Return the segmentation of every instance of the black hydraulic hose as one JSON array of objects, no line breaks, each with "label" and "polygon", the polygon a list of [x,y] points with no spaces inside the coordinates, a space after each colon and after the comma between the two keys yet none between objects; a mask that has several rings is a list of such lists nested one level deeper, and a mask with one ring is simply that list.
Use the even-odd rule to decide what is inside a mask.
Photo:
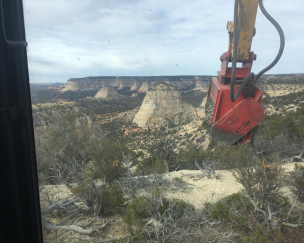
[{"label": "black hydraulic hose", "polygon": [[[230,96],[231,102],[235,102],[244,88],[249,82],[253,80],[253,85],[257,82],[261,75],[270,70],[279,60],[280,59],[284,49],[285,43],[285,41],[284,34],[280,26],[268,13],[265,9],[263,4],[263,0],[259,0],[259,5],[262,12],[265,16],[275,27],[279,33],[280,37],[280,48],[278,53],[276,57],[272,63],[257,74],[254,78],[254,73],[250,73],[244,78],[246,79],[236,81],[235,78],[236,67],[237,59],[237,49],[239,36],[238,29],[238,19],[237,21],[238,13],[238,6],[239,0],[235,0],[234,13],[234,40],[232,64],[231,75],[230,92]],[[235,83],[241,83],[236,94],[235,96],[234,94],[234,89]]]},{"label": "black hydraulic hose", "polygon": [[261,71],[255,76],[254,83],[255,84],[258,80],[264,73],[268,71],[277,64],[277,63],[281,57],[284,50],[285,43],[285,39],[283,31],[279,24],[272,18],[266,10],[263,4],[263,0],[259,0],[259,5],[262,12],[269,21],[274,25],[278,32],[280,37],[280,48],[278,53],[276,57],[272,63]]}]

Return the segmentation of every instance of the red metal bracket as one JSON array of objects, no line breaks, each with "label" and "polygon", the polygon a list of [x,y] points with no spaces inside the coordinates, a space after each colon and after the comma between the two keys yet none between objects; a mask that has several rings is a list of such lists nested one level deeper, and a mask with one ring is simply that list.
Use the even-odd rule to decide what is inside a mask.
[{"label": "red metal bracket", "polygon": [[[229,84],[231,79],[231,67],[228,67],[228,63],[231,62],[231,55],[230,51],[226,51],[228,52],[223,53],[220,58],[221,62],[221,69],[218,73],[218,77],[220,82],[223,84]],[[235,78],[238,79],[244,79],[251,71],[251,70],[255,56],[254,52],[250,52],[251,56],[250,61],[246,62],[247,63],[242,63],[242,67],[240,68],[236,68],[236,73]]]}]

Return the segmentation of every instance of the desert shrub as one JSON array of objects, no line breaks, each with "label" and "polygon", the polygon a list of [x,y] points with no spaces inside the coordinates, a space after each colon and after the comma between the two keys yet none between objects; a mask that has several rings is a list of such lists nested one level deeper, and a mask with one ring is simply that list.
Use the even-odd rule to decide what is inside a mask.
[{"label": "desert shrub", "polygon": [[[170,211],[170,217],[176,219],[180,218],[185,210],[189,210],[194,211],[194,206],[188,203],[183,200],[177,199],[170,200],[165,198],[161,196],[159,189],[157,189],[153,192],[152,192],[150,197],[142,196],[136,199],[133,199],[131,203],[127,206],[127,211],[124,218],[124,222],[130,226],[134,225],[138,227],[143,226],[144,220],[150,218],[154,217],[156,215],[164,215]],[[169,217],[169,213],[167,216]]]},{"label": "desert shrub", "polygon": [[254,208],[254,207],[250,200],[241,193],[235,193],[230,195],[213,204],[209,203],[205,203],[205,210],[208,211],[210,218],[218,220],[224,224],[225,226],[230,225],[244,231],[248,231],[250,227],[250,213]]},{"label": "desert shrub", "polygon": [[151,216],[150,212],[147,210],[148,200],[150,200],[146,197],[142,196],[140,197],[132,200],[130,204],[127,206],[127,210],[123,220],[128,225],[142,225],[142,220]]},{"label": "desert shrub", "polygon": [[179,153],[174,155],[174,158],[172,155],[172,159],[169,162],[169,167],[172,171],[177,169],[178,167],[178,170],[197,170],[197,168],[195,165],[195,160],[200,161],[204,160],[204,159],[206,156],[206,154],[196,148],[192,145],[189,145]]},{"label": "desert shrub", "polygon": [[142,163],[138,165],[137,169],[138,173],[139,171],[142,172],[147,175],[154,174],[154,173],[161,174],[166,173],[166,167],[163,160],[160,158],[152,159],[154,158],[151,157],[144,159]]},{"label": "desert shrub", "polygon": [[261,157],[265,158],[266,160],[271,162],[278,159],[282,159],[291,158],[291,157],[296,155],[300,149],[301,145],[296,140],[290,141],[282,134],[272,138],[259,135],[254,137],[254,151]]},{"label": "desert shrub", "polygon": [[264,115],[263,121],[259,127],[259,129],[258,133],[262,136],[273,138],[281,134],[282,134],[291,141],[295,138],[302,138],[304,135],[304,107],[303,107],[296,109],[296,112],[291,112],[285,115],[283,118],[281,114]]},{"label": "desert shrub", "polygon": [[175,177],[173,180],[177,183],[183,183],[184,182],[182,178],[178,177]]},{"label": "desert shrub", "polygon": [[206,92],[190,90],[191,91],[186,91],[181,93],[183,100],[188,103],[196,107],[200,106],[202,102],[206,95]]},{"label": "desert shrub", "polygon": [[120,212],[122,208],[124,208],[126,202],[121,189],[117,185],[105,186],[106,185],[97,186],[92,182],[88,183],[84,183],[72,189],[72,193],[77,196],[83,199],[91,210],[95,216],[103,214],[108,214]]},{"label": "desert shrub", "polygon": [[[264,221],[259,223],[257,216],[254,211],[255,207],[249,199],[241,193],[237,193],[226,197],[217,202],[213,204],[209,203],[205,203],[205,209],[208,213],[208,217],[220,221],[225,227],[229,226],[233,229],[241,233],[242,236],[238,238],[238,242],[244,243],[253,242],[267,243],[270,242],[284,242],[284,237],[280,227],[271,227],[271,222]],[[281,197],[272,200],[277,200],[277,203],[284,202],[281,204],[290,205],[288,199]]]},{"label": "desert shrub", "polygon": [[[195,239],[200,240],[203,242],[208,242],[214,240],[217,242],[225,242],[225,234],[219,234],[212,226],[213,220],[205,217],[202,211],[195,210],[194,206],[182,200],[175,199],[171,200],[162,197],[159,190],[155,190],[149,197],[141,197],[133,200],[128,206],[126,215],[123,220],[128,224],[130,233],[132,233],[140,231],[142,236],[149,242],[191,242]],[[229,240],[235,235],[231,232],[227,237]]]},{"label": "desert shrub", "polygon": [[252,242],[259,243],[279,242],[286,242],[286,239],[285,239],[283,234],[279,228],[275,229],[268,229],[265,233],[265,231],[262,226],[257,226],[254,231],[249,233],[249,236],[241,237],[240,237],[238,242],[243,243],[254,243]]},{"label": "desert shrub", "polygon": [[112,141],[104,141],[102,149],[97,149],[99,148],[95,146],[89,147],[89,151],[93,158],[92,165],[88,169],[85,174],[88,178],[89,176],[91,180],[99,179],[103,179],[107,182],[111,183],[115,181],[120,179],[126,169],[123,166],[122,162],[123,156],[121,152],[122,147],[118,142]]},{"label": "desert shrub", "polygon": [[99,125],[92,120],[92,123],[89,127],[87,118],[83,119],[82,114],[78,112],[60,114],[54,113],[50,119],[50,123],[45,127],[35,127],[35,136],[37,159],[37,166],[40,177],[39,180],[47,184],[55,184],[67,182],[72,183],[81,180],[82,175],[86,169],[87,165],[92,158],[92,154],[90,154],[91,146],[101,151],[104,139]]},{"label": "desert shrub", "polygon": [[290,173],[289,180],[290,184],[290,188],[293,194],[303,203],[304,203],[304,166],[297,164],[295,164],[294,170]]},{"label": "desert shrub", "polygon": [[224,169],[226,170],[235,168],[241,166],[245,166],[241,164],[243,160],[244,162],[247,156],[252,156],[253,153],[251,148],[249,146],[245,145],[245,146],[233,148],[215,147],[212,152],[210,152],[208,156],[214,158],[215,164],[216,169],[220,169],[220,170]]},{"label": "desert shrub", "polygon": [[105,187],[103,191],[102,198],[102,202],[101,206],[102,212],[113,213],[119,212],[124,206],[126,201],[124,197],[123,192],[118,185],[112,185],[111,186]]}]

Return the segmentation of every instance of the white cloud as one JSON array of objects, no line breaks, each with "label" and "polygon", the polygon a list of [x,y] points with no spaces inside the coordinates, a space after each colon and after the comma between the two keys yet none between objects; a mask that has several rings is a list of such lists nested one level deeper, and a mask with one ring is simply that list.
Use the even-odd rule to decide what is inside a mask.
[{"label": "white cloud", "polygon": [[[165,75],[204,74],[215,75],[220,67],[219,56],[227,50],[228,38],[226,27],[227,20],[233,20],[233,0],[195,0],[191,1],[185,0],[86,0],[74,0],[73,2],[65,0],[24,0],[24,7],[27,39],[29,43],[28,52],[30,76],[36,82],[65,81],[71,77],[81,77],[95,75]],[[304,51],[302,47],[304,43],[303,26],[304,28],[303,3],[299,0],[290,1],[282,0],[273,1],[267,0],[264,4],[269,13],[281,24],[286,36],[286,46],[284,54],[279,63],[270,73],[291,73],[302,72]],[[254,39],[252,49],[259,56],[253,67],[253,71],[257,72],[270,63],[276,55],[279,44],[279,39],[275,29],[259,11],[256,23],[257,34]]]}]

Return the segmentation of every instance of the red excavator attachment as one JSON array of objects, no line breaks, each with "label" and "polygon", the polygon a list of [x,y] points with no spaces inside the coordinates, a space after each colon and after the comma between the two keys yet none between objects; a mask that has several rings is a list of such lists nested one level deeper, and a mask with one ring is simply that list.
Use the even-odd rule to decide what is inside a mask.
[{"label": "red excavator attachment", "polygon": [[[231,68],[228,67],[228,62],[230,59],[230,52],[226,52],[221,56],[222,66],[218,77],[214,77],[211,79],[207,101],[205,107],[206,116],[211,119],[211,137],[214,142],[221,146],[236,146],[245,144],[251,141],[252,137],[253,129],[257,127],[262,120],[264,112],[264,110],[261,104],[263,92],[255,86],[246,86],[241,93],[235,102],[232,102],[230,98],[230,88]],[[240,68],[236,68],[236,78],[241,79],[245,78],[250,73],[252,64],[255,55],[251,52],[251,61],[245,64]],[[235,85],[234,92],[236,94],[239,85]]]}]

